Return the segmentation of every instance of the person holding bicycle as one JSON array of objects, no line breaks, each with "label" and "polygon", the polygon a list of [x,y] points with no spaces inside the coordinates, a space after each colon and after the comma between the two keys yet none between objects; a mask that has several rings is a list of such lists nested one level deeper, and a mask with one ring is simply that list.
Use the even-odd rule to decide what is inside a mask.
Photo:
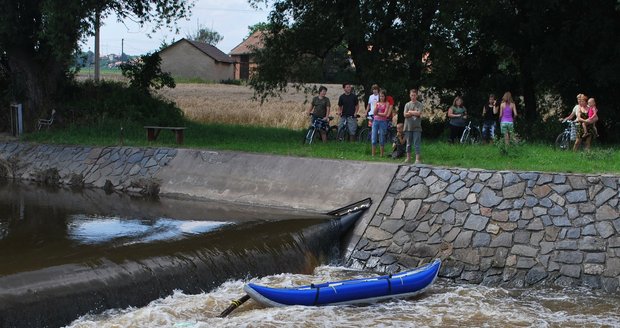
[{"label": "person holding bicycle", "polygon": [[[580,106],[576,117],[577,129],[577,137],[572,151],[577,151],[583,141],[586,152],[590,148],[594,133],[592,129],[594,123],[598,122],[598,116],[595,107],[593,111],[592,111],[587,107]],[[584,95],[583,97],[584,101],[588,98]]]},{"label": "person holding bicycle", "polygon": [[[326,97],[327,88],[324,86],[319,86],[319,95],[314,97],[311,102],[310,106],[307,112],[311,116],[311,124],[317,119],[321,119],[327,122],[329,121],[330,107],[330,101],[328,97]],[[321,129],[320,132],[321,138],[324,143],[327,142],[327,134],[325,130]]]},{"label": "person holding bicycle", "polygon": [[580,107],[586,107],[587,105],[587,96],[583,94],[579,94],[575,97],[577,97],[577,104],[574,106],[572,111],[570,115],[564,118],[560,119],[561,122],[564,122],[568,120],[572,120],[576,118],[579,113],[580,109]]},{"label": "person holding bicycle", "polygon": [[496,98],[494,94],[489,95],[488,103],[483,107],[482,116],[483,120],[482,133],[482,137],[483,143],[493,143],[495,135],[495,129],[498,112],[498,109],[496,105]]},{"label": "person holding bicycle", "polygon": [[354,141],[357,129],[357,116],[359,108],[359,102],[356,94],[352,92],[352,85],[348,83],[343,84],[344,93],[340,95],[338,103],[339,109],[338,115],[340,115],[339,125],[338,127],[339,131],[343,129],[345,124],[347,125],[349,133],[349,139],[351,142]]},{"label": "person holding bicycle", "polygon": [[453,105],[449,108],[448,113],[450,131],[450,135],[449,139],[450,143],[454,143],[460,139],[463,132],[467,123],[467,109],[463,105],[463,100],[460,96],[454,97]]},{"label": "person holding bicycle", "polygon": [[374,158],[376,151],[376,146],[378,142],[380,146],[380,156],[384,157],[385,142],[388,125],[388,121],[391,114],[391,105],[387,102],[386,93],[385,89],[379,92],[379,100],[375,107],[374,117],[372,125],[371,138],[371,154]]}]

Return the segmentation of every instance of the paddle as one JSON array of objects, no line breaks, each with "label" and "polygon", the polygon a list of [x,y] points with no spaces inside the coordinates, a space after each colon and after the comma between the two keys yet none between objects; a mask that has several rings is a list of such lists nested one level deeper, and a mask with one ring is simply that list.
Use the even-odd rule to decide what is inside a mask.
[{"label": "paddle", "polygon": [[223,318],[225,317],[238,307],[250,299],[250,296],[246,294],[238,300],[234,300],[232,301],[230,306],[223,311],[218,317]]}]

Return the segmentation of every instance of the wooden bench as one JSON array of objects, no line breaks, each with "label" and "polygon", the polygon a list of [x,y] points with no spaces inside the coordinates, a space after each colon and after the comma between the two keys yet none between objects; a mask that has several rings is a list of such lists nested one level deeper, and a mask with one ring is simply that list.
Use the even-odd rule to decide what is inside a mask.
[{"label": "wooden bench", "polygon": [[157,138],[161,130],[171,130],[175,135],[177,144],[183,144],[184,138],[184,131],[187,127],[174,127],[154,126],[143,126],[147,131],[147,141],[155,141]]}]

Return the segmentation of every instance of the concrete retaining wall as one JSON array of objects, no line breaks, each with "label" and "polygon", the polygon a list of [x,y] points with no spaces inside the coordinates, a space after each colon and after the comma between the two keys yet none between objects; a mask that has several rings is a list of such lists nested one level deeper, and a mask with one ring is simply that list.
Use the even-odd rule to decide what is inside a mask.
[{"label": "concrete retaining wall", "polygon": [[68,185],[88,185],[100,188],[105,187],[108,180],[108,186],[117,190],[121,190],[137,192],[146,192],[147,182],[158,174],[161,168],[166,166],[177,153],[177,149],[163,149],[120,147],[92,147],[70,146],[42,145],[23,143],[0,143],[0,172],[9,177],[17,179]]},{"label": "concrete retaining wall", "polygon": [[283,207],[323,212],[369,197],[375,202],[348,237],[345,258],[350,266],[381,271],[394,271],[415,266],[436,257],[445,259],[440,275],[466,282],[520,287],[539,284],[584,285],[612,292],[620,290],[620,231],[619,176],[582,175],[452,169],[316,159],[216,151],[113,147],[81,147],[36,145],[21,143],[0,143],[0,174],[27,180],[50,180],[65,184],[84,184],[129,192],[154,193],[186,198],[207,199],[271,207]]},{"label": "concrete retaining wall", "polygon": [[0,143],[0,174],[24,180],[47,181],[68,185],[84,185],[134,193],[155,194],[184,198],[205,199],[268,207],[290,208],[315,212],[325,212],[369,197],[376,201],[361,221],[365,227],[386,191],[399,166],[387,164],[316,159],[243,153],[184,149],[112,147],[85,147],[29,144],[25,143]]},{"label": "concrete retaining wall", "polygon": [[445,260],[440,275],[465,282],[520,287],[541,284],[553,284],[565,286],[583,285],[616,293],[620,284],[620,235],[619,178],[615,176],[556,174],[529,172],[518,173],[406,166],[401,168],[351,255],[348,264],[352,266],[380,271],[397,271],[440,257]]}]

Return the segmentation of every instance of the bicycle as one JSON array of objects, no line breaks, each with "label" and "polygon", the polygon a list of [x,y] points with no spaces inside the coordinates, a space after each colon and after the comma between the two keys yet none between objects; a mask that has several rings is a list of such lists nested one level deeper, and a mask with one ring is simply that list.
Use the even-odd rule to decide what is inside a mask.
[{"label": "bicycle", "polygon": [[460,143],[463,144],[476,144],[480,143],[482,134],[478,126],[472,126],[472,122],[471,119],[467,125],[466,125],[464,130],[460,139]]},{"label": "bicycle", "polygon": [[[345,123],[342,128],[338,128],[337,133],[337,140],[342,141],[346,141],[346,140],[349,135],[351,135],[350,132],[348,125],[348,124]],[[357,114],[353,117],[357,120],[360,116],[361,115]],[[358,130],[359,132],[359,127]]]},{"label": "bicycle", "polygon": [[576,141],[576,125],[574,121],[569,120],[565,120],[561,122],[566,124],[564,131],[558,135],[555,141],[554,148],[561,150],[566,150],[570,149],[570,145],[571,141]]},{"label": "bicycle", "polygon": [[[368,123],[368,127],[365,127],[360,130],[359,129],[358,140],[360,142],[371,142],[372,123]],[[396,128],[393,124],[391,120],[388,120],[388,127],[386,131],[385,137],[386,143],[391,141],[396,135]],[[369,122],[372,122],[372,118],[370,116],[369,118]]]},{"label": "bicycle", "polygon": [[[319,117],[313,116],[312,122],[310,126],[304,136],[303,144],[312,144],[315,138],[320,138],[320,131],[323,130],[327,135],[328,140],[334,140],[334,126],[330,127],[329,123],[333,118],[333,116],[329,116],[327,121]],[[309,115],[312,116],[312,114]]]},{"label": "bicycle", "polygon": [[358,130],[358,142],[370,142],[371,129],[372,127],[373,115],[368,115],[362,124],[363,128],[359,129]]}]

